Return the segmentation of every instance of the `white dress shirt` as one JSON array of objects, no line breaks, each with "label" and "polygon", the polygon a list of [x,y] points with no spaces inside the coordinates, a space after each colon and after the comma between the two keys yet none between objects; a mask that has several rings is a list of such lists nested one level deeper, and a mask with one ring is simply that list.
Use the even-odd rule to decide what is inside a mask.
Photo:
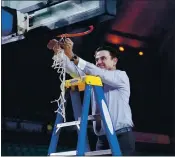
[{"label": "white dress shirt", "polygon": [[[125,71],[117,70],[108,70],[102,69],[93,64],[86,61],[80,58],[79,57],[79,62],[77,66],[71,61],[70,61],[68,57],[64,55],[64,60],[66,64],[66,72],[74,78],[74,77],[78,77],[83,76],[87,74],[90,75],[99,76],[101,79],[103,83],[104,94],[107,104],[108,109],[110,114],[113,126],[115,131],[125,127],[131,127],[133,126],[132,115],[131,110],[129,104],[130,90],[130,86],[129,79]],[[93,90],[92,89],[91,101],[92,111],[92,115],[96,115],[96,101],[95,99]],[[103,123],[101,123],[102,129],[98,132],[97,133],[96,127],[96,123],[94,120],[93,125],[94,131],[96,135],[104,135],[105,133]],[[53,59],[56,57],[54,55]]]}]

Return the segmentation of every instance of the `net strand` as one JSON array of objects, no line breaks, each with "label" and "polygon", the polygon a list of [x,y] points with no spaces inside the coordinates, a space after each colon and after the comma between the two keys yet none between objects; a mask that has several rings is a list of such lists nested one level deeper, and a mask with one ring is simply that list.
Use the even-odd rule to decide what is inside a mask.
[{"label": "net strand", "polygon": [[57,69],[57,73],[59,74],[59,78],[61,82],[60,86],[61,94],[60,92],[60,97],[58,99],[51,102],[52,103],[56,102],[58,106],[58,109],[54,112],[58,112],[63,118],[63,121],[66,122],[65,104],[66,100],[65,99],[65,83],[66,71],[64,59],[64,51],[62,48],[54,57],[54,61],[52,65],[52,68]]}]

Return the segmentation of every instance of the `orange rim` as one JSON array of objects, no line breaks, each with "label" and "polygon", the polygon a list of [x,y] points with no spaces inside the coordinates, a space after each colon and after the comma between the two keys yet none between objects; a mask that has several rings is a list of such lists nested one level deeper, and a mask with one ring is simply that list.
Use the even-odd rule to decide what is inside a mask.
[{"label": "orange rim", "polygon": [[94,27],[92,24],[90,27],[89,25],[89,30],[86,30],[88,31],[78,33],[66,34],[57,35],[57,37],[62,37],[60,38],[65,37],[77,37],[86,35],[92,32],[94,28]]}]

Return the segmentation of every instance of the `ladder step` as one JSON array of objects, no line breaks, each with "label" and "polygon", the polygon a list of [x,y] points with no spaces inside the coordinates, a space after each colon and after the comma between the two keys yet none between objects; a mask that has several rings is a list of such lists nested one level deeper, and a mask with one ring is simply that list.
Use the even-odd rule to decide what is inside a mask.
[{"label": "ladder step", "polygon": [[86,152],[85,155],[87,156],[95,156],[106,155],[110,155],[111,153],[111,149],[109,149],[105,150],[94,151]]},{"label": "ladder step", "polygon": [[80,123],[80,121],[71,121],[73,122],[68,122],[57,124],[57,128],[67,127],[68,126],[79,125]]},{"label": "ladder step", "polygon": [[[88,156],[93,156],[106,155],[110,155],[111,153],[111,149],[106,149],[108,150],[103,150],[95,151],[85,152],[85,155]],[[70,156],[75,155],[76,155],[76,150],[72,151],[62,152],[55,153],[51,153],[50,156],[60,156],[58,155],[62,156],[66,156],[65,155],[67,156],[72,155]]]},{"label": "ladder step", "polygon": [[[78,121],[76,121],[61,123],[57,124],[57,128],[67,127],[68,126],[79,125],[80,123],[81,118],[78,118]],[[89,115],[88,118],[88,120],[93,120],[91,121],[99,120],[100,119],[100,115]]]},{"label": "ladder step", "polygon": [[[101,120],[101,118],[100,114],[95,114],[97,115],[90,115],[88,116],[88,120],[94,121],[97,120]],[[81,117],[79,117],[78,120],[81,120]]]},{"label": "ladder step", "polygon": [[75,155],[76,155],[76,150],[72,151],[69,151],[63,152],[51,153],[50,156],[65,156],[66,155],[67,156],[72,155],[70,156]]}]

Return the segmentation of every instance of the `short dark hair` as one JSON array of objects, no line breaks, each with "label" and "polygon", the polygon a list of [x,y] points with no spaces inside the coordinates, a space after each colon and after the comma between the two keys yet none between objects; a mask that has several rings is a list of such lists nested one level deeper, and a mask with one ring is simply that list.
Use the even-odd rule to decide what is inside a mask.
[{"label": "short dark hair", "polygon": [[119,51],[117,49],[107,45],[103,45],[105,46],[101,46],[96,49],[95,54],[96,56],[96,53],[102,50],[104,50],[109,51],[112,58],[119,58]]}]

